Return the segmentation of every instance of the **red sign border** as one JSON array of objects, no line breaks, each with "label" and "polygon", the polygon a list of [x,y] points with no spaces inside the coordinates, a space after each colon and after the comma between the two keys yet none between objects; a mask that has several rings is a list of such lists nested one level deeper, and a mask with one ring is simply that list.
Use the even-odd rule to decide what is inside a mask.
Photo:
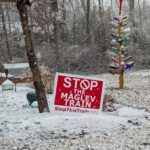
[{"label": "red sign border", "polygon": [[[90,113],[91,111],[90,115],[93,111],[93,114],[95,111],[97,115],[98,113],[102,112],[103,104],[104,95],[105,89],[105,79],[98,78],[87,76],[79,75],[69,74],[56,72],[54,83],[53,95],[52,100],[50,104],[51,107],[50,108],[52,113],[57,113],[61,114],[60,113],[59,111],[55,111],[55,107],[59,107],[63,109],[67,108],[74,109],[79,109],[84,111],[89,110]],[[58,77],[59,75],[69,77],[74,77],[84,79],[88,79],[102,81],[103,83],[102,92],[101,97],[100,108],[99,110],[88,108],[79,108],[66,106],[62,106],[56,105],[54,104],[56,95],[56,91],[57,87]],[[65,113],[69,113],[71,112],[63,112],[63,114]],[[78,114],[80,113],[75,113]],[[70,113],[72,114],[72,112]]]}]

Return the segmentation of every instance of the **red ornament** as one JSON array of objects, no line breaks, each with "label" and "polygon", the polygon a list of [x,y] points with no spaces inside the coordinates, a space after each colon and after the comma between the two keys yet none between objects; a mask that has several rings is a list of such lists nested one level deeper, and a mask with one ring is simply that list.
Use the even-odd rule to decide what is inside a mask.
[{"label": "red ornament", "polygon": [[122,6],[123,0],[120,0],[120,4],[119,13],[119,17],[121,14]]}]

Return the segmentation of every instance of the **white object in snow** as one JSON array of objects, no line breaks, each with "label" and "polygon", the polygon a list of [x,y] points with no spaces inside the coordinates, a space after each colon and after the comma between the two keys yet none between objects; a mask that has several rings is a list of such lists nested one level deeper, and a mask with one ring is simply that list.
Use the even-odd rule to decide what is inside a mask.
[{"label": "white object in snow", "polygon": [[2,90],[13,90],[14,88],[14,83],[11,81],[7,79],[8,80],[5,80],[2,84]]},{"label": "white object in snow", "polygon": [[38,103],[39,102],[35,101],[31,104],[32,107],[37,108],[38,108]]}]

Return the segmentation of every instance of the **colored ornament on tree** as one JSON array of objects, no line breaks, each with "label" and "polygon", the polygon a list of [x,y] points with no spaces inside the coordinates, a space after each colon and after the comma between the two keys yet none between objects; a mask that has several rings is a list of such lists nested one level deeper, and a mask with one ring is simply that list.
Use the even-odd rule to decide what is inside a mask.
[{"label": "colored ornament on tree", "polygon": [[118,39],[118,36],[114,35],[116,34],[111,34],[112,37],[116,39]]}]

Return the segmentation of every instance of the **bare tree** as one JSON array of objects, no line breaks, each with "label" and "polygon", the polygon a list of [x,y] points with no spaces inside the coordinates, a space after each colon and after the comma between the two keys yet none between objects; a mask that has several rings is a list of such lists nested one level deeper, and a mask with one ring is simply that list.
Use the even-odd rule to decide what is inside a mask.
[{"label": "bare tree", "polygon": [[135,40],[133,34],[134,20],[134,10],[135,0],[130,0],[128,1],[129,5],[129,16],[130,26],[131,32],[130,30],[130,35],[132,39],[131,45],[132,47],[131,46],[133,52],[134,50],[134,46]]},{"label": "bare tree", "polygon": [[[11,32],[12,32],[11,28],[11,24],[10,13],[9,14],[10,8],[10,3],[7,3],[6,10],[8,20],[9,30],[9,37],[8,35],[9,39],[11,36]],[[12,40],[9,40],[10,47],[12,44]]]},{"label": "bare tree", "polygon": [[58,4],[57,0],[51,0],[52,9],[54,14],[53,22],[54,26],[55,45],[57,60],[57,71],[61,72],[63,71],[62,64],[62,43],[60,29],[60,24],[58,18],[59,13],[58,8]]},{"label": "bare tree", "polygon": [[135,0],[129,0],[129,19],[132,24],[134,24],[134,10]]},{"label": "bare tree", "polygon": [[1,15],[3,30],[4,38],[5,42],[4,42],[6,45],[6,49],[4,50],[5,52],[4,51],[6,61],[9,62],[10,62],[11,58],[10,48],[9,43],[7,31],[6,23],[4,14],[4,10],[1,3],[0,4],[0,9],[1,13],[0,11]]},{"label": "bare tree", "polygon": [[87,4],[86,15],[86,21],[87,31],[86,29],[87,37],[87,43],[90,44],[90,0],[87,0]]},{"label": "bare tree", "polygon": [[25,39],[26,50],[29,64],[33,75],[33,81],[37,97],[38,98],[39,110],[40,113],[45,112],[49,112],[49,109],[46,97],[45,90],[41,77],[41,76],[37,62],[36,56],[34,51],[33,42],[32,44],[31,30],[29,24],[29,22],[27,12],[27,1],[23,1],[23,3],[19,3],[20,1],[18,0],[17,3],[17,7],[19,11],[20,18],[23,30],[23,32]]},{"label": "bare tree", "polygon": [[84,0],[80,0],[82,7],[86,15],[86,5]]},{"label": "bare tree", "polygon": [[76,24],[75,26],[76,22],[76,15],[74,6],[72,0],[69,0],[69,2],[71,6],[73,13],[73,28],[72,26],[73,33],[72,31],[73,36],[72,34],[73,39],[73,43],[75,46],[76,42],[76,38],[75,33]]}]

